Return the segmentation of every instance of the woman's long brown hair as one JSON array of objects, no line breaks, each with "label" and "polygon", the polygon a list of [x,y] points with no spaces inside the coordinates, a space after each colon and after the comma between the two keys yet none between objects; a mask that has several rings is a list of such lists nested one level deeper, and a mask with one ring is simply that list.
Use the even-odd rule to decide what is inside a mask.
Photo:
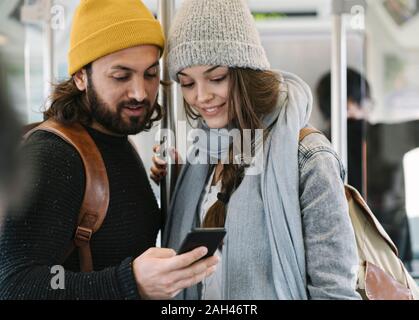
[{"label": "woman's long brown hair", "polygon": [[[242,132],[245,129],[257,130],[255,129],[265,129],[261,120],[262,116],[271,112],[276,106],[279,95],[280,82],[278,74],[270,71],[259,71],[250,69],[232,68],[229,71],[229,89],[230,95],[228,99],[229,112],[229,123]],[[216,201],[213,206],[209,209],[203,222],[203,227],[220,227],[224,226],[226,218],[226,209],[228,200],[241,181],[240,178],[243,174],[243,166],[232,162],[233,153],[230,149],[230,159],[229,164],[224,164],[221,174],[222,185],[221,190],[224,199]],[[194,118],[198,117],[191,107],[185,103],[186,113],[190,118]]]}]

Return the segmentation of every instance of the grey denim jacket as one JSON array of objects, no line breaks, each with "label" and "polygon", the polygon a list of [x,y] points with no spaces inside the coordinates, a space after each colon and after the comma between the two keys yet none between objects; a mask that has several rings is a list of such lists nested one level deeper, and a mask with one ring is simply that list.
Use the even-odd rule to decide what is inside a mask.
[{"label": "grey denim jacket", "polygon": [[310,299],[360,299],[359,294],[355,291],[359,261],[354,233],[348,213],[347,203],[344,190],[345,169],[340,159],[325,136],[315,133],[309,135],[300,142],[299,147],[300,193],[300,201],[303,223],[307,273],[307,286]]},{"label": "grey denim jacket", "polygon": [[[349,218],[343,183],[345,170],[339,158],[326,138],[319,134],[309,134],[299,145],[298,157],[300,174],[299,187],[306,267],[306,286],[308,299],[361,299],[355,289],[357,276],[358,262],[356,243],[352,226]],[[265,229],[266,223],[260,191],[260,176],[246,176],[237,190],[232,196],[229,205],[226,225],[228,236],[222,253],[223,283],[222,299],[278,299],[271,274],[278,271],[272,269],[270,248]],[[286,292],[287,283],[283,283]],[[238,251],[237,247],[246,248]],[[192,294],[189,298],[196,299]]]}]

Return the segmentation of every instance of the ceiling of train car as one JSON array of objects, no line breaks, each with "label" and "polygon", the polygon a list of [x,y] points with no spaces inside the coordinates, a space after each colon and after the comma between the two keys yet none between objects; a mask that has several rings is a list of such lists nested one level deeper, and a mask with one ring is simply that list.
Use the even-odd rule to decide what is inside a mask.
[{"label": "ceiling of train car", "polygon": [[[0,45],[4,45],[7,44],[7,48],[1,48],[12,54],[22,49],[24,38],[24,26],[20,21],[20,8],[25,1],[23,0],[8,0],[4,1],[0,1]],[[284,11],[322,11],[318,8],[325,8],[330,0],[300,0],[286,1],[266,0],[248,0],[250,7],[255,11],[265,11],[263,12],[283,10]],[[66,7],[67,12],[72,11],[79,1],[80,0],[55,0],[54,3],[59,3]],[[157,0],[144,0],[145,3],[152,11],[157,12]],[[56,41],[60,44],[60,34],[57,34],[58,39]],[[178,6],[182,0],[176,0]],[[26,1],[32,3],[37,2],[33,0]],[[41,28],[34,25],[32,25],[33,28]]]},{"label": "ceiling of train car", "polygon": [[[22,50],[24,38],[24,26],[20,21],[19,17],[20,7],[25,0],[7,0],[5,1],[0,1],[0,43],[1,49],[12,54]],[[418,46],[416,32],[419,28],[419,14],[414,15],[410,20],[400,26],[394,21],[394,17],[386,10],[384,3],[391,0],[369,1],[370,7],[377,14],[371,15],[371,19],[377,19],[389,29],[389,33],[404,47]],[[296,13],[301,12],[310,12],[315,13],[318,17],[327,16],[330,12],[330,0],[296,0],[288,1],[266,0],[247,0],[252,10],[258,12],[292,12]],[[66,7],[67,12],[71,12],[80,0],[55,0],[54,3],[59,3]],[[59,46],[65,42],[67,37],[66,33],[56,33],[56,44]],[[155,13],[157,10],[157,0],[143,0]],[[183,0],[176,0],[178,5]],[[26,0],[29,2],[36,2],[36,0]],[[71,20],[70,14],[67,20]],[[36,26],[31,27],[36,28]]]}]

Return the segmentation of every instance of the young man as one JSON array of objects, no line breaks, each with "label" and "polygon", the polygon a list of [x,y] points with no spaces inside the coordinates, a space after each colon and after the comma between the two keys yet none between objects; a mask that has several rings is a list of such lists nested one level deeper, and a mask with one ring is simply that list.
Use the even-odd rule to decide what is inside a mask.
[{"label": "young man", "polygon": [[[348,68],[347,71],[347,118],[348,140],[348,169],[349,173],[348,178],[349,184],[355,187],[361,194],[365,194],[363,183],[363,175],[362,171],[363,159],[363,146],[365,138],[365,124],[367,111],[365,105],[370,100],[370,89],[369,84],[366,78],[354,69]],[[327,137],[331,140],[331,75],[328,71],[320,80],[316,88],[319,107],[326,124],[324,132]]]},{"label": "young man", "polygon": [[[396,124],[384,124],[366,125],[367,113],[366,104],[371,99],[370,85],[366,78],[355,69],[347,68],[347,104],[348,154],[348,183],[364,194],[368,194],[368,203],[374,213],[398,248],[399,256],[409,269],[413,254],[411,244],[409,222],[405,208],[405,196],[403,176],[403,155],[410,149],[405,142],[405,149],[397,148],[399,154],[393,150],[390,161],[383,150],[387,150],[383,145],[382,132],[386,131],[397,130]],[[327,124],[326,134],[330,140],[331,102],[331,77],[330,72],[321,78],[317,87],[318,103],[322,114]],[[363,154],[364,143],[366,143],[368,138],[368,169],[367,173],[368,193],[362,182],[363,178],[362,165],[367,166]],[[387,143],[391,146],[391,140],[386,139]],[[368,137],[366,135],[368,128]]]},{"label": "young man", "polygon": [[[51,106],[45,113],[45,118],[64,123],[79,123],[84,126],[95,143],[104,161],[109,182],[110,198],[107,214],[101,227],[90,241],[94,272],[80,273],[77,249],[65,260],[66,251],[74,236],[78,216],[83,199],[86,179],[82,160],[76,149],[59,137],[49,132],[39,131],[30,136],[24,147],[25,160],[33,167],[33,177],[28,183],[31,197],[22,206],[9,209],[0,241],[0,299],[122,299],[139,298],[148,299],[171,298],[184,288],[196,284],[215,270],[216,257],[200,260],[206,253],[205,247],[177,256],[173,250],[153,247],[162,222],[162,218],[141,161],[128,140],[127,135],[136,134],[151,127],[152,122],[160,119],[161,113],[157,101],[159,82],[159,61],[164,45],[161,27],[147,8],[139,0],[82,0],[74,16],[69,53],[69,73],[72,78],[56,86],[51,98]],[[55,274],[52,266],[63,264],[66,285],[57,288],[51,283]]]}]

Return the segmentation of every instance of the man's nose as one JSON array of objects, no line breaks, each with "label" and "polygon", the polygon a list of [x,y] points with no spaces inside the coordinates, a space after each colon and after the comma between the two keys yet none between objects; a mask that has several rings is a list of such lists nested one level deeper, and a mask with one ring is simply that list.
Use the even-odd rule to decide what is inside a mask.
[{"label": "man's nose", "polygon": [[128,94],[128,98],[131,99],[135,99],[135,100],[140,102],[146,99],[147,97],[147,92],[145,88],[145,84],[143,79],[135,79],[130,87]]}]

